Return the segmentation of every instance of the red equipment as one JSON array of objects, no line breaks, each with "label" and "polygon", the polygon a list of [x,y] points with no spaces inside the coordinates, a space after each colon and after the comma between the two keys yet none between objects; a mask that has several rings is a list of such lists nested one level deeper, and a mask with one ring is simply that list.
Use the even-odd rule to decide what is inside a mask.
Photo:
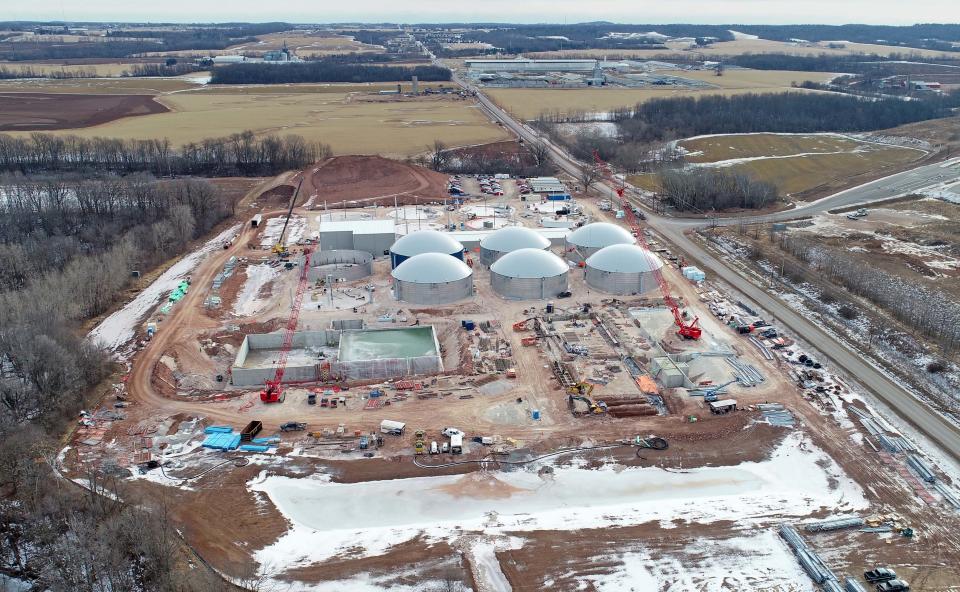
[{"label": "red equipment", "polygon": [[677,303],[671,295],[669,284],[665,280],[659,267],[654,260],[645,236],[633,212],[633,207],[624,196],[625,187],[622,181],[618,188],[609,167],[601,158],[598,151],[594,150],[593,156],[598,168],[606,180],[612,184],[620,200],[620,204],[633,235],[637,238],[641,245],[649,255],[651,266],[654,270],[654,274],[662,294],[665,304],[671,309],[677,329],[677,334],[686,339],[695,340],[701,338],[702,330],[698,325],[699,317],[695,317],[692,322],[686,323]]},{"label": "red equipment", "polygon": [[282,383],[288,356],[292,343],[297,324],[305,291],[308,284],[308,274],[310,259],[310,249],[304,249],[304,260],[301,266],[301,272],[295,297],[293,302],[290,316],[287,323],[274,379],[266,381],[266,388],[260,392],[260,400],[265,403],[274,403],[283,402],[284,398]]}]

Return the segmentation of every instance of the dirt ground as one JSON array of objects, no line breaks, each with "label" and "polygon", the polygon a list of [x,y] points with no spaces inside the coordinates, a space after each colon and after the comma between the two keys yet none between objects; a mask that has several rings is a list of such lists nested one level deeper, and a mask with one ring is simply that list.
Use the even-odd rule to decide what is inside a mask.
[{"label": "dirt ground", "polygon": [[313,169],[302,189],[303,194],[313,199],[314,208],[322,208],[325,202],[332,208],[344,201],[369,204],[392,205],[394,197],[399,198],[397,203],[417,203],[412,199],[435,200],[442,201],[449,198],[446,188],[448,179],[447,175],[378,156],[343,156],[326,161]]},{"label": "dirt ground", "polygon": [[0,93],[0,131],[47,130],[72,129],[89,127],[128,117],[165,113],[169,109],[148,96],[138,95],[113,95],[51,94],[29,93]]}]

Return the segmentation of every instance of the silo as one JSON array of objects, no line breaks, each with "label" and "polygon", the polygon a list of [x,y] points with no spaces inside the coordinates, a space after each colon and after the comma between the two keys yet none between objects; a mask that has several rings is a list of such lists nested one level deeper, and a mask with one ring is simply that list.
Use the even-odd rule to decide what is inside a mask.
[{"label": "silo", "polygon": [[462,244],[447,235],[434,230],[419,230],[406,235],[397,240],[390,249],[392,267],[396,269],[398,265],[407,259],[416,255],[426,253],[440,253],[453,256],[462,261],[464,257],[464,248]]},{"label": "silo", "polygon": [[462,261],[445,253],[422,253],[406,259],[393,270],[395,299],[417,304],[434,305],[451,303],[472,297],[473,293],[473,281],[472,270]]},{"label": "silo", "polygon": [[501,257],[506,254],[520,249],[529,248],[544,250],[550,247],[550,240],[531,229],[519,226],[512,226],[503,228],[492,233],[480,241],[480,260],[483,265],[490,266]]},{"label": "silo", "polygon": [[616,244],[635,244],[635,238],[623,227],[610,223],[592,223],[577,229],[567,236],[566,241],[567,258],[576,261],[583,261],[601,249]]},{"label": "silo", "polygon": [[505,254],[490,266],[491,285],[495,292],[507,299],[526,300],[552,298],[567,290],[568,265],[560,258],[548,251],[532,248],[524,248]]},{"label": "silo", "polygon": [[616,244],[604,248],[591,255],[586,261],[585,280],[590,286],[607,293],[623,295],[644,293],[656,289],[658,284],[655,272],[664,266],[662,261],[653,253],[639,246],[626,244]]}]

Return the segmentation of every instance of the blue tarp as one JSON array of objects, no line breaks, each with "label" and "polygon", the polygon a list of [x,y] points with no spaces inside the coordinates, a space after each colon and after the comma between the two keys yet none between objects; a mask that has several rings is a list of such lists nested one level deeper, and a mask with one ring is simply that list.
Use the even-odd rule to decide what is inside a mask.
[{"label": "blue tarp", "polygon": [[224,450],[236,450],[240,443],[240,435],[231,433],[214,433],[207,436],[202,445],[203,447]]},{"label": "blue tarp", "polygon": [[253,452],[265,452],[269,450],[269,446],[257,445],[243,445],[238,448],[242,451]]},{"label": "blue tarp", "polygon": [[252,439],[252,444],[265,445],[277,445],[280,441],[280,437],[266,437],[262,438],[256,438]]},{"label": "blue tarp", "polygon": [[204,429],[204,434],[224,433],[228,433],[232,432],[232,428],[229,426],[209,426]]}]

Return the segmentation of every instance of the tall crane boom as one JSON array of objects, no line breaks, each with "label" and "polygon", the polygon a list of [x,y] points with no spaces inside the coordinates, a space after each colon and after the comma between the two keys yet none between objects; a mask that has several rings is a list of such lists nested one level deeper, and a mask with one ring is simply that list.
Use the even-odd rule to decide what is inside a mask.
[{"label": "tall crane boom", "polygon": [[288,356],[297,326],[304,295],[308,284],[308,273],[311,254],[309,249],[305,249],[297,290],[293,301],[290,315],[287,322],[278,360],[276,372],[273,380],[267,380],[265,388],[260,394],[261,401],[267,403],[282,402],[284,398],[282,383]]},{"label": "tall crane boom", "polygon": [[627,200],[625,196],[625,187],[623,183],[618,186],[607,163],[603,161],[598,151],[594,150],[593,156],[598,169],[606,180],[612,185],[616,192],[625,218],[631,228],[632,233],[644,248],[665,303],[671,309],[677,329],[677,334],[686,339],[700,339],[703,330],[698,326],[699,317],[695,317],[692,322],[686,323],[678,304],[671,294],[670,287],[663,275],[660,267],[654,259],[645,235],[633,211],[633,207]]}]

